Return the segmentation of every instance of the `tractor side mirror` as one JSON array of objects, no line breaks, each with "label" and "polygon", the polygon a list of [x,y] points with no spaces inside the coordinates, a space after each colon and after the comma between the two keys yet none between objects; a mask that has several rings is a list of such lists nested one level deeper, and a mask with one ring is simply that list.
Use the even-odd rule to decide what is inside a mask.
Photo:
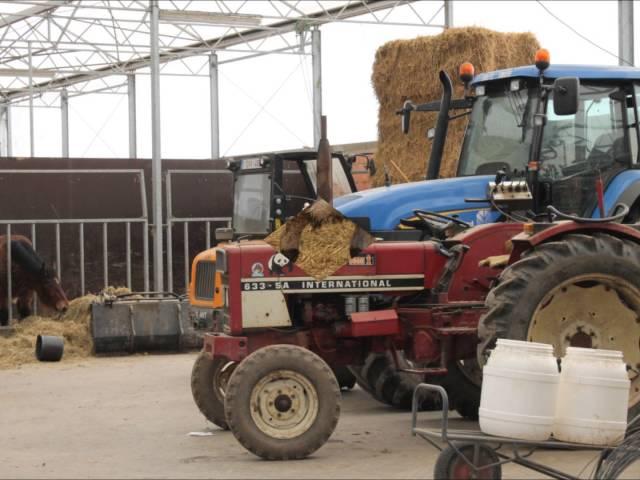
[{"label": "tractor side mirror", "polygon": [[559,116],[566,115],[574,115],[578,111],[580,83],[578,77],[563,77],[555,80],[553,87],[553,101],[554,113]]},{"label": "tractor side mirror", "polygon": [[375,159],[371,157],[367,157],[367,169],[368,169],[371,176],[373,176],[376,174],[377,170]]}]

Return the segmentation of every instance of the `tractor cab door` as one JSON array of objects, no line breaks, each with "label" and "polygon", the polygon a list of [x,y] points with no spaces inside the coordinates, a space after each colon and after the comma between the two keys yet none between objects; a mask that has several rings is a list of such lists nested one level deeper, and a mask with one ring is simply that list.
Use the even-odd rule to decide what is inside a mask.
[{"label": "tractor cab door", "polygon": [[575,115],[563,116],[554,115],[551,97],[547,109],[547,117],[541,153],[539,179],[546,194],[545,203],[552,204],[562,212],[583,216],[591,216],[597,204],[596,181],[601,176],[605,186],[621,171],[630,168],[637,155],[637,130],[635,97],[631,86],[592,84],[581,83],[579,109]]}]

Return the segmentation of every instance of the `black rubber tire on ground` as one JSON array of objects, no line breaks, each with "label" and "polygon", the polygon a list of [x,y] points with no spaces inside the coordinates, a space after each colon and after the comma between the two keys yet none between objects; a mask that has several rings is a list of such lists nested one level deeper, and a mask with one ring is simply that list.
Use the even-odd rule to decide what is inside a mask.
[{"label": "black rubber tire on ground", "polygon": [[[519,340],[527,340],[530,322],[538,307],[547,294],[557,286],[578,276],[599,274],[622,279],[640,290],[640,246],[628,240],[618,238],[608,234],[600,233],[591,235],[573,234],[537,246],[519,261],[504,270],[497,286],[487,295],[486,304],[489,310],[479,321],[479,337],[478,358],[482,364],[486,349],[491,348],[498,337]],[[629,419],[640,413],[640,401],[629,408]]]},{"label": "black rubber tire on ground", "polygon": [[[261,458],[269,460],[280,460],[299,459],[307,457],[325,444],[335,429],[340,413],[340,388],[331,369],[321,357],[306,349],[291,345],[272,345],[257,350],[242,361],[234,371],[228,383],[225,398],[225,412],[230,429],[236,438],[245,448]],[[297,378],[291,375],[295,375],[304,380],[295,391],[304,393],[296,401],[304,399],[308,408],[311,401],[318,403],[315,415],[303,417],[295,426],[309,422],[309,426],[290,438],[278,438],[259,425],[254,417],[273,419],[269,418],[269,412],[261,410],[263,399],[257,394],[266,396],[273,393],[265,388],[273,386],[280,388],[282,381]],[[291,411],[293,395],[289,395],[286,400],[283,414]],[[285,437],[292,432],[283,429],[278,431],[278,435]],[[269,405],[278,404],[279,396]],[[313,388],[304,387],[305,382]],[[305,412],[313,411],[306,407]]]},{"label": "black rubber tire on ground", "polygon": [[361,370],[361,376],[366,383],[367,391],[377,400],[398,409],[405,410],[411,410],[412,396],[416,386],[420,383],[420,376],[399,372],[396,367],[390,353],[382,354],[371,353],[366,360],[364,365]]},{"label": "black rubber tire on ground", "polygon": [[331,367],[341,390],[351,390],[356,384],[356,379],[355,375],[351,372],[349,368],[345,366],[341,366],[337,367]]},{"label": "black rubber tire on ground", "polygon": [[223,429],[227,431],[228,427],[224,410],[224,398],[219,389],[216,389],[215,382],[221,368],[233,367],[227,359],[219,358],[213,360],[204,352],[200,352],[193,366],[191,378],[191,385],[192,395],[195,402],[201,413],[211,422]]},{"label": "black rubber tire on ground", "polygon": [[[447,390],[451,408],[455,408],[461,416],[473,420],[477,419],[480,398],[478,387],[470,381],[462,371],[457,363],[452,363],[449,367],[449,372],[443,376],[435,376],[422,379],[417,375],[397,371],[390,354],[381,354],[371,353],[362,367],[351,366],[350,368],[355,375],[359,386],[369,393],[377,401],[401,410],[411,410],[413,392],[420,381],[441,385]],[[435,394],[426,395],[419,408],[426,411],[437,410],[442,407],[439,395]],[[400,360],[404,362],[401,351]]]},{"label": "black rubber tire on ground", "polygon": [[448,445],[440,453],[435,464],[433,476],[434,480],[464,480],[473,478],[499,480],[502,478],[502,470],[501,465],[496,465],[485,469],[479,470],[474,477],[473,470],[458,453],[462,453],[466,459],[477,467],[487,466],[501,461],[495,451],[489,447],[481,444],[478,445],[478,460],[474,463],[474,451],[476,444],[469,442],[453,442],[458,450],[457,451]]},{"label": "black rubber tire on ground", "polygon": [[458,362],[451,362],[448,367],[448,373],[438,379],[437,384],[441,385],[447,392],[451,408],[455,409],[463,418],[470,420],[478,420],[478,414],[480,403],[480,389],[478,384],[473,382],[462,370],[464,367]]}]

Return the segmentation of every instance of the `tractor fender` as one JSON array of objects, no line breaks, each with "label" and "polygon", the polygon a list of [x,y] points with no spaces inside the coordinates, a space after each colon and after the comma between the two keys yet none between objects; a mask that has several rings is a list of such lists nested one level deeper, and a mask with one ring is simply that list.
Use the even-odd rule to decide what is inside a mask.
[{"label": "tractor fender", "polygon": [[[612,212],[616,205],[622,203],[631,208],[640,197],[640,170],[625,170],[614,177],[608,184],[605,193],[604,199],[606,212]],[[597,209],[594,209],[593,215],[597,216]]]},{"label": "tractor fender", "polygon": [[523,232],[512,238],[513,247],[509,261],[509,265],[519,260],[524,252],[533,248],[540,244],[555,240],[568,234],[577,233],[585,234],[600,233],[607,233],[616,237],[628,239],[636,243],[640,244],[640,231],[636,228],[628,224],[612,223],[597,224],[595,223],[579,223],[571,221],[562,221],[535,232],[535,224],[534,226],[534,233]]}]

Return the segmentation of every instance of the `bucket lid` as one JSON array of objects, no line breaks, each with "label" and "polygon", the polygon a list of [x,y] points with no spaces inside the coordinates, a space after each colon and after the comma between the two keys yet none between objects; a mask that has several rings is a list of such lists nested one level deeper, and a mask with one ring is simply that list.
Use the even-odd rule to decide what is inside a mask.
[{"label": "bucket lid", "polygon": [[576,347],[568,346],[566,352],[566,357],[584,357],[605,359],[622,360],[623,358],[623,352],[614,350],[597,349],[591,348]]},{"label": "bucket lid", "polygon": [[546,353],[553,352],[553,347],[549,344],[540,343],[508,339],[497,339],[497,346],[502,347],[514,348],[521,349],[525,349],[531,351],[537,351]]}]

